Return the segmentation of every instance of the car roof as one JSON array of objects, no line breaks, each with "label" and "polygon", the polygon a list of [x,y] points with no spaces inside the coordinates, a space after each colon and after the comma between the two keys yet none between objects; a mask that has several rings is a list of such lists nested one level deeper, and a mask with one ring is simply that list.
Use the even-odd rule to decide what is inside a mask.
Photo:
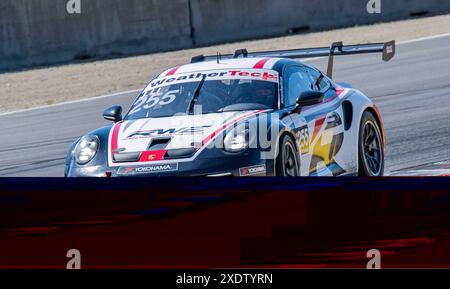
[{"label": "car roof", "polygon": [[211,70],[234,69],[263,69],[274,70],[280,72],[283,66],[288,63],[301,63],[300,61],[282,58],[274,58],[252,57],[247,58],[225,59],[217,61],[207,61],[192,63],[170,68],[162,72],[158,77],[158,78],[181,73],[198,72]]}]

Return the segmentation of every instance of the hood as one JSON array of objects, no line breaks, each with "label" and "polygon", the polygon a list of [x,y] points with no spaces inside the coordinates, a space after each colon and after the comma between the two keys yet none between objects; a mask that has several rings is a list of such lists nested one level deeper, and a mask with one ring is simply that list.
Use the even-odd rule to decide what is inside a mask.
[{"label": "hood", "polygon": [[190,156],[201,149],[205,146],[224,130],[239,121],[244,120],[263,112],[263,110],[255,110],[251,111],[228,112],[198,115],[188,115],[132,120],[125,120],[114,125],[111,129],[109,140],[109,148],[110,164],[128,162],[143,162],[160,161],[167,158],[186,157]]}]

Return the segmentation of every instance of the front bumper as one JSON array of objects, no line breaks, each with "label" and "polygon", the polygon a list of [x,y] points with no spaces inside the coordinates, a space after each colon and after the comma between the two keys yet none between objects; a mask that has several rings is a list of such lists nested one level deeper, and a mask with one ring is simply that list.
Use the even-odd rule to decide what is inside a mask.
[{"label": "front bumper", "polygon": [[147,163],[142,165],[138,163],[127,166],[110,167],[104,164],[94,164],[82,166],[77,165],[72,161],[68,170],[67,177],[148,177],[171,176],[270,176],[274,175],[274,165],[273,160],[262,159],[260,151],[256,149],[252,149],[241,153],[233,154],[222,152],[206,157],[199,156],[195,160],[187,162],[179,161]]}]

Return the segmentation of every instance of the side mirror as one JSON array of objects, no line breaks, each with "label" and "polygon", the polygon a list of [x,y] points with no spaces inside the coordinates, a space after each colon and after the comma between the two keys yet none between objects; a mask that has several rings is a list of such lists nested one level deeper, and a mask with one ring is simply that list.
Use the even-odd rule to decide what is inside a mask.
[{"label": "side mirror", "polygon": [[122,107],[120,106],[112,106],[104,111],[103,113],[103,117],[107,120],[117,122],[121,120],[122,120]]},{"label": "side mirror", "polygon": [[322,92],[316,91],[305,91],[298,97],[296,102],[298,106],[302,107],[303,106],[308,106],[321,103],[323,101],[324,95]]}]

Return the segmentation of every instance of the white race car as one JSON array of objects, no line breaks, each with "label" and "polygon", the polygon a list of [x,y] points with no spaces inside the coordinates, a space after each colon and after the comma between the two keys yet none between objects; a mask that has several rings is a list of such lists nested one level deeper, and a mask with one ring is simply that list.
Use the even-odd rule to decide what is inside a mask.
[{"label": "white race car", "polygon": [[[382,176],[384,167],[384,132],[381,118],[377,108],[369,98],[349,85],[336,83],[331,78],[334,55],[382,52],[384,61],[390,60],[395,54],[395,41],[384,43],[345,46],[341,43],[335,43],[330,47],[248,53],[245,49],[238,50],[232,55],[198,56],[193,58],[191,63],[166,70],[150,82],[140,94],[123,118],[121,106],[114,106],[104,111],[104,117],[114,123],[109,126],[98,129],[73,142],[67,155],[65,176],[250,176],[332,176],[343,175]],[[329,56],[327,75],[317,69],[294,59],[319,56]]]}]

